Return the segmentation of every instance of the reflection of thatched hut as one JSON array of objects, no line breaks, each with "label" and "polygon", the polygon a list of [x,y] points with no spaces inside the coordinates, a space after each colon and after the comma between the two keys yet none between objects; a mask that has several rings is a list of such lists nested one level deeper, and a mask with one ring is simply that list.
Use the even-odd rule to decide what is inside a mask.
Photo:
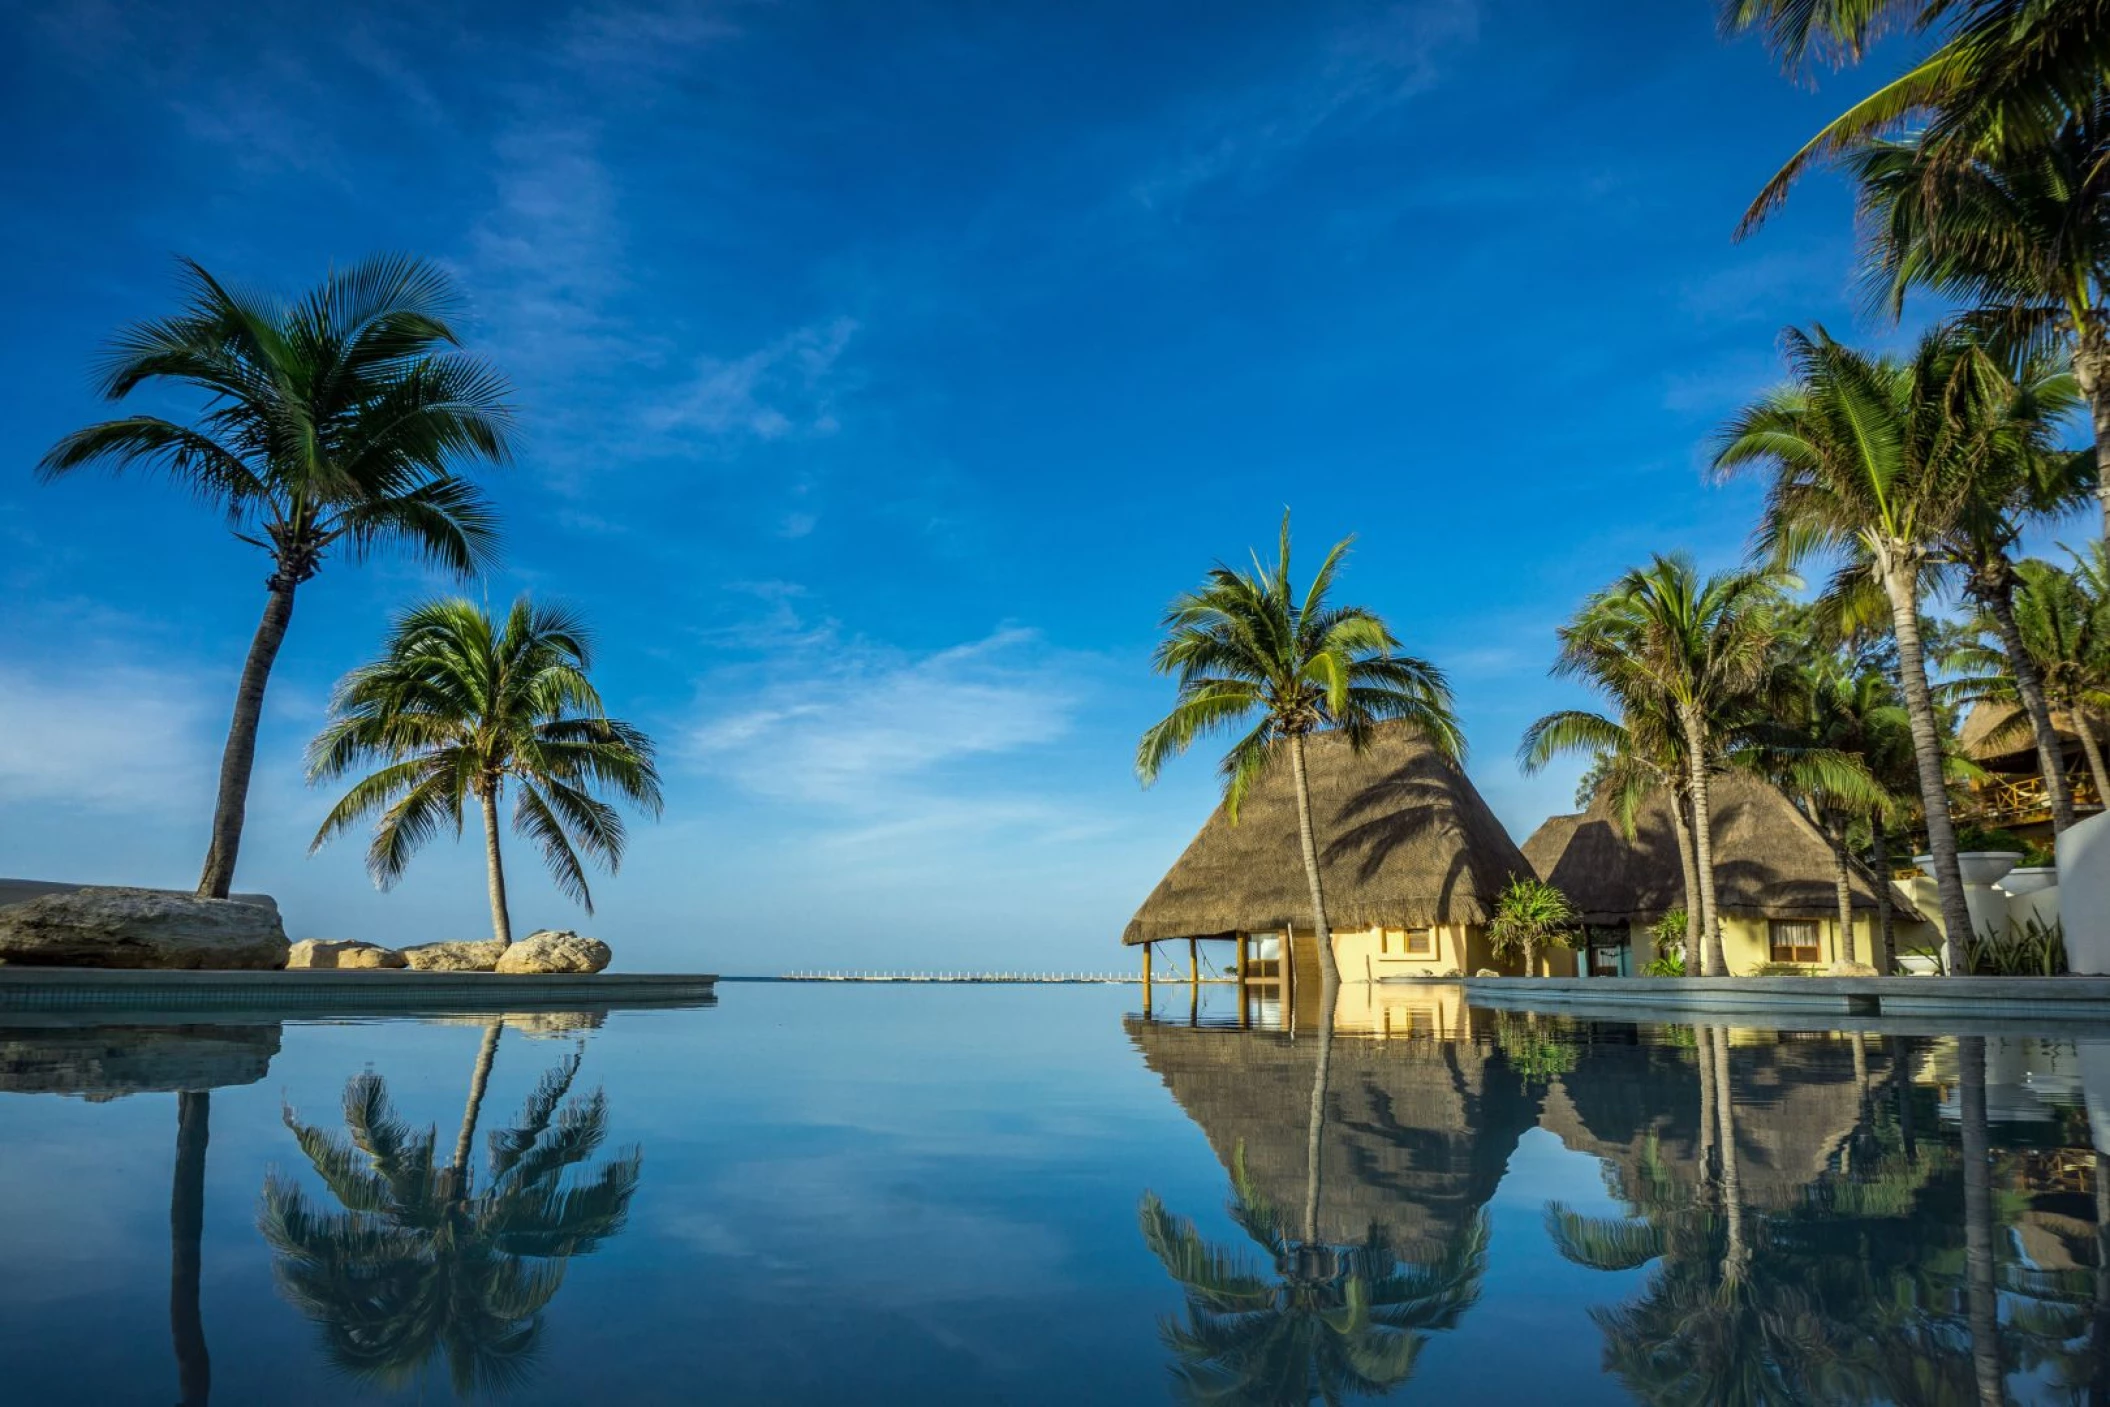
[{"label": "reflection of thatched hut", "polygon": [[[1370,1042],[1342,1036],[1333,1042],[1320,1161],[1320,1237],[1335,1244],[1360,1240],[1375,1224],[1410,1256],[1465,1230],[1498,1184],[1519,1138],[1537,1119],[1537,1101],[1489,1042],[1467,1039]],[[1227,1170],[1242,1150],[1246,1169],[1263,1195],[1293,1216],[1303,1205],[1306,1186],[1308,1114],[1318,1044],[1308,1036],[1292,1041],[1278,1033],[1158,1025],[1131,1018],[1127,1026],[1146,1063],[1201,1129]]]},{"label": "reflection of thatched hut", "polygon": [[[1337,958],[1347,979],[1472,972],[1502,965],[1490,959],[1484,929],[1501,890],[1513,877],[1532,873],[1528,863],[1465,775],[1442,758],[1412,728],[1385,724],[1366,750],[1356,754],[1338,734],[1314,734],[1307,741],[1307,767],[1326,898]],[[1169,939],[1258,939],[1257,957],[1269,962],[1287,933],[1300,977],[1316,962],[1308,884],[1302,860],[1292,768],[1280,758],[1250,791],[1235,825],[1221,806],[1145,901],[1125,931],[1123,943],[1151,945]]]},{"label": "reflection of thatched hut", "polygon": [[[1978,822],[2012,829],[2030,838],[2049,838],[2051,823],[2049,797],[2043,778],[2032,729],[2020,707],[2011,704],[1979,703],[1970,710],[1959,729],[1959,747],[1965,755],[1985,769],[1987,777],[1970,785],[1968,810]],[[2053,711],[2052,723],[2077,806],[2085,814],[2101,806],[2074,717],[2065,712]],[[2099,727],[2096,736],[2099,746],[2103,737]]]},{"label": "reflection of thatched hut", "polygon": [[[1777,787],[1743,773],[1730,772],[1713,779],[1711,803],[1715,884],[1726,958],[1733,974],[1748,974],[1766,963],[1829,964],[1840,957],[1833,854],[1825,838]],[[1552,817],[1525,843],[1524,852],[1543,878],[1564,891],[1591,929],[1590,970],[1632,975],[1654,956],[1647,926],[1685,904],[1684,872],[1668,794],[1659,790],[1638,813],[1632,838],[1624,833],[1608,794],[1601,792],[1584,814]],[[1877,878],[1855,863],[1849,873],[1858,958],[1868,961],[1878,905]],[[1901,949],[1932,940],[1916,911],[1893,888],[1892,899]]]},{"label": "reflection of thatched hut", "polygon": [[[1748,1205],[1769,1209],[1796,1208],[1834,1165],[1861,1119],[1863,1090],[1851,1042],[1844,1036],[1786,1037],[1767,1035],[1748,1042],[1740,1035],[1729,1060],[1742,1199]],[[1540,1123],[1571,1149],[1605,1159],[1631,1191],[1651,1146],[1665,1173],[1677,1180],[1696,1179],[1704,1142],[1700,1076],[1694,1052],[1660,1044],[1591,1044],[1578,1067],[1547,1094]],[[1866,1072],[1871,1088],[1880,1088],[1894,1071],[1882,1045],[1865,1046]]]}]

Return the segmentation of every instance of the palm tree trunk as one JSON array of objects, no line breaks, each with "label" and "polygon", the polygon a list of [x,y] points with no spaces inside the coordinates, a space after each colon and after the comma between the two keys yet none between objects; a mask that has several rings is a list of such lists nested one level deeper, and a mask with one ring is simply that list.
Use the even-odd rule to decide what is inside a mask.
[{"label": "palm tree trunk", "polygon": [[1728,1027],[1712,1027],[1711,1042],[1716,1088],[1715,1106],[1719,1125],[1717,1139],[1722,1175],[1722,1188],[1726,1235],[1723,1275],[1725,1280],[1734,1281],[1741,1278],[1748,1256],[1741,1213],[1740,1173],[1729,1059],[1729,1038]]},{"label": "palm tree trunk", "polygon": [[1895,937],[1887,830],[1880,818],[1872,818],[1872,857],[1877,876],[1877,900],[1878,910],[1877,929],[1873,943],[1873,964],[1881,976],[1891,975],[1895,968]]},{"label": "palm tree trunk", "polygon": [[292,617],[295,587],[272,577],[267,602],[243,668],[222,759],[210,845],[197,890],[198,896],[225,899],[231,890],[244,825],[247,795],[253,768],[258,729],[268,679]]},{"label": "palm tree trunk", "polygon": [[2073,365],[2077,383],[2090,408],[2098,475],[2097,494],[2101,508],[2104,537],[2110,540],[2110,336],[2100,321],[2083,314],[2077,321]]},{"label": "palm tree trunk", "polygon": [[179,1382],[179,1407],[202,1407],[209,1401],[211,1377],[209,1353],[202,1322],[200,1289],[204,1178],[209,1137],[210,1092],[179,1092],[176,1154],[171,1201],[171,1266],[170,1321]]},{"label": "palm tree trunk", "polygon": [[1317,949],[1325,991],[1337,987],[1342,979],[1332,947],[1330,928],[1326,912],[1312,817],[1304,751],[1305,737],[1300,733],[1291,735],[1291,755],[1298,808],[1301,847],[1313,909]]},{"label": "palm tree trunk", "polygon": [[470,1160],[477,1123],[503,1028],[503,1017],[494,1016],[489,1019],[473,1072],[470,1090],[451,1165],[450,1197],[466,1200],[470,1193]]},{"label": "palm tree trunk", "polygon": [[1704,730],[1694,709],[1681,709],[1681,723],[1687,745],[1695,866],[1700,906],[1700,927],[1702,942],[1702,976],[1729,976],[1717,917],[1713,865],[1711,813]]},{"label": "palm tree trunk", "polygon": [[1914,746],[1919,783],[1944,928],[1944,973],[1955,975],[1962,973],[1964,944],[1972,931],[1958,859],[1958,848],[1943,773],[1944,756],[1926,672],[1920,637],[1916,579],[1910,567],[1885,562],[1881,578],[1892,608],[1894,631],[1899,649],[1899,673]]},{"label": "palm tree trunk", "polygon": [[1850,861],[1842,826],[1836,812],[1829,812],[1827,816],[1826,837],[1832,851],[1839,937],[1837,945],[1838,961],[1845,963],[1856,963],[1857,957],[1853,917]]},{"label": "palm tree trunk", "polygon": [[1960,1108],[1968,1294],[1968,1321],[1979,1400],[1986,1407],[1998,1407],[2006,1401],[1998,1340],[1998,1300],[1995,1279],[1993,1214],[1985,1081],[1985,1038],[1960,1036],[1958,1044],[1960,1071]]},{"label": "palm tree trunk", "polygon": [[2031,725],[2040,769],[2050,796],[2054,834],[2064,831],[2075,822],[2073,795],[2043,687],[2042,676],[2024,644],[2013,610],[2012,573],[2003,557],[1989,580],[1982,572],[1978,594],[1997,624],[1999,636],[2025,713]]},{"label": "palm tree trunk", "polygon": [[2106,768],[2097,728],[2096,710],[2082,706],[2075,706],[2070,712],[2095,785],[2098,803],[2110,809],[2110,773]]},{"label": "palm tree trunk", "polygon": [[1699,1143],[1702,1186],[1713,1174],[1718,1122],[1716,1108],[1718,1097],[1715,1085],[1715,1074],[1712,1050],[1711,1028],[1694,1024],[1693,1030],[1700,1091],[1700,1120]]},{"label": "palm tree trunk", "polygon": [[1334,1027],[1334,1014],[1339,982],[1331,977],[1322,979],[1319,1042],[1309,1111],[1307,1145],[1307,1181],[1303,1220],[1303,1238],[1306,1245],[1316,1244],[1319,1238],[1321,1185],[1321,1162],[1326,1102]]},{"label": "palm tree trunk", "polygon": [[1700,914],[1698,898],[1698,874],[1693,852],[1693,836],[1685,797],[1673,788],[1670,807],[1681,866],[1686,916],[1686,955],[1689,962],[1697,963],[1700,955]]},{"label": "palm tree trunk", "polygon": [[497,786],[495,782],[485,788],[480,798],[486,835],[488,885],[495,939],[503,946],[509,947],[512,941],[505,881],[503,872],[499,828]]}]

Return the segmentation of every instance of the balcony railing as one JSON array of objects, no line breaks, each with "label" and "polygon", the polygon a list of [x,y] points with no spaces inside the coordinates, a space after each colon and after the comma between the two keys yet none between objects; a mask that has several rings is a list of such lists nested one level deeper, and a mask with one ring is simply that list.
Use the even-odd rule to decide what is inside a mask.
[{"label": "balcony railing", "polygon": [[[2050,790],[2041,774],[2023,777],[1994,777],[1972,786],[1958,810],[1966,818],[2005,825],[2023,824],[2050,819]],[[2091,776],[2084,768],[2068,775],[2077,809],[2099,810],[2103,806]]]}]

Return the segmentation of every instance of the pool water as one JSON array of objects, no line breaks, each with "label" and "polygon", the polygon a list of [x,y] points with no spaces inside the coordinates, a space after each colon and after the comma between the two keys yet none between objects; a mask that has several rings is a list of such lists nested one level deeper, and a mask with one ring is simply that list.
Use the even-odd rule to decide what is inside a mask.
[{"label": "pool water", "polygon": [[2069,1402],[2110,1389],[2110,1278],[2098,1238],[2107,1193],[2094,1148],[2110,1124],[2110,1042],[1983,1030],[1780,1030],[1743,1018],[1646,1025],[1471,1007],[1454,987],[1347,989],[1336,1030],[1161,988],[1146,1018],[1136,987],[960,987],[737,983],[710,1008],[382,1021],[0,1018],[0,1401],[15,1403],[693,1402],[1290,1403],[1384,1397],[1483,1402]]}]

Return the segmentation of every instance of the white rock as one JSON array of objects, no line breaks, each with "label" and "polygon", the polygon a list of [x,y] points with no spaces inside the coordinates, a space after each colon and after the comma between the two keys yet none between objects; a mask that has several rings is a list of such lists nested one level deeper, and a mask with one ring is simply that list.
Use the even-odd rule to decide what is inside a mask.
[{"label": "white rock", "polygon": [[472,971],[487,972],[493,970],[506,947],[495,938],[481,941],[445,941],[412,946],[399,950],[411,969],[422,971]]},{"label": "white rock", "polygon": [[497,962],[496,971],[503,973],[592,973],[602,971],[612,959],[611,950],[604,942],[566,930],[542,930],[534,933],[507,948]]},{"label": "white rock", "polygon": [[404,969],[410,965],[401,952],[383,946],[354,940],[307,939],[291,944],[286,966],[290,970]]},{"label": "white rock", "polygon": [[289,947],[275,906],[136,888],[94,887],[53,894],[0,909],[0,961],[11,965],[160,969],[276,969],[285,966]]}]

